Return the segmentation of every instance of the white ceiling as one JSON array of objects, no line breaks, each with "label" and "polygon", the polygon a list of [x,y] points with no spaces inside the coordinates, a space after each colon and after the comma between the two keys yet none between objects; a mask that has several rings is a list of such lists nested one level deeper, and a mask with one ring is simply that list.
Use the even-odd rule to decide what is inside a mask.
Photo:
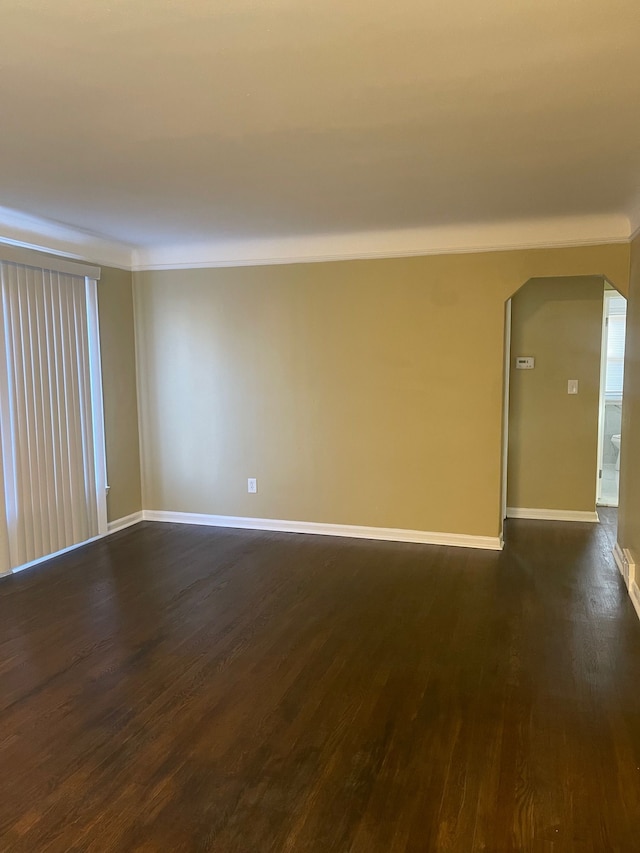
[{"label": "white ceiling", "polygon": [[640,205],[640,2],[629,0],[323,0],[0,0],[0,205],[97,233],[105,238],[150,249],[165,245],[474,225],[505,221],[592,217],[635,218]]}]

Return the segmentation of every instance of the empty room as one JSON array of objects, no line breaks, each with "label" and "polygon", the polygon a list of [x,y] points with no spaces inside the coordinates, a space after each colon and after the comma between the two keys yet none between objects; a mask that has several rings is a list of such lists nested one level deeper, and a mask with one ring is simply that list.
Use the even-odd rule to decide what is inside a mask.
[{"label": "empty room", "polygon": [[292,0],[0,0],[0,852],[14,853],[632,853],[640,848],[640,102],[640,6],[636,1],[498,0],[303,3]]}]

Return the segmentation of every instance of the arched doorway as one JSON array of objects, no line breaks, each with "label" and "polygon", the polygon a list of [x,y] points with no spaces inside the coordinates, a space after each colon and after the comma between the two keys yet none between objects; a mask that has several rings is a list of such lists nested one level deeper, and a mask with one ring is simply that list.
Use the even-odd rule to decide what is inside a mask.
[{"label": "arched doorway", "polygon": [[[529,279],[507,302],[505,326],[504,426],[502,508],[504,518],[511,517],[574,521],[598,521],[596,506],[606,415],[601,409],[601,378],[603,369],[603,316],[606,292],[611,287],[602,276]],[[606,456],[608,466],[613,464],[614,444]],[[613,421],[610,416],[607,428],[611,430]]]}]

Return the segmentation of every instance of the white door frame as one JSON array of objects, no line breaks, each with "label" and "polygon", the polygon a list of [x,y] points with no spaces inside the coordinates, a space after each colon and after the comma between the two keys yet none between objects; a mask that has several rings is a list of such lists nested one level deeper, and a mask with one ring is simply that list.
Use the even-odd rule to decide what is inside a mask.
[{"label": "white door frame", "polygon": [[512,300],[511,296],[505,303],[504,343],[503,397],[502,428],[502,468],[501,501],[500,538],[503,541],[504,523],[507,512],[507,486],[508,464],[509,418],[511,352]]},{"label": "white door frame", "polygon": [[608,291],[604,291],[603,302],[603,310],[601,344],[601,354],[599,388],[598,427],[597,461],[596,476],[596,504],[599,505],[601,498],[602,475],[603,465],[603,448],[605,417],[605,392],[607,361],[608,337],[608,316],[607,295]]}]

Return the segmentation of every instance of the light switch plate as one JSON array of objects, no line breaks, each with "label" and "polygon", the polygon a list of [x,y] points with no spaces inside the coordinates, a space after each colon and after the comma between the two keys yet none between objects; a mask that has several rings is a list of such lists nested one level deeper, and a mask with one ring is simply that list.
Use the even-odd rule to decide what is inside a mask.
[{"label": "light switch plate", "polygon": [[568,380],[567,393],[571,395],[575,395],[578,394],[578,381],[579,380],[575,379]]}]

